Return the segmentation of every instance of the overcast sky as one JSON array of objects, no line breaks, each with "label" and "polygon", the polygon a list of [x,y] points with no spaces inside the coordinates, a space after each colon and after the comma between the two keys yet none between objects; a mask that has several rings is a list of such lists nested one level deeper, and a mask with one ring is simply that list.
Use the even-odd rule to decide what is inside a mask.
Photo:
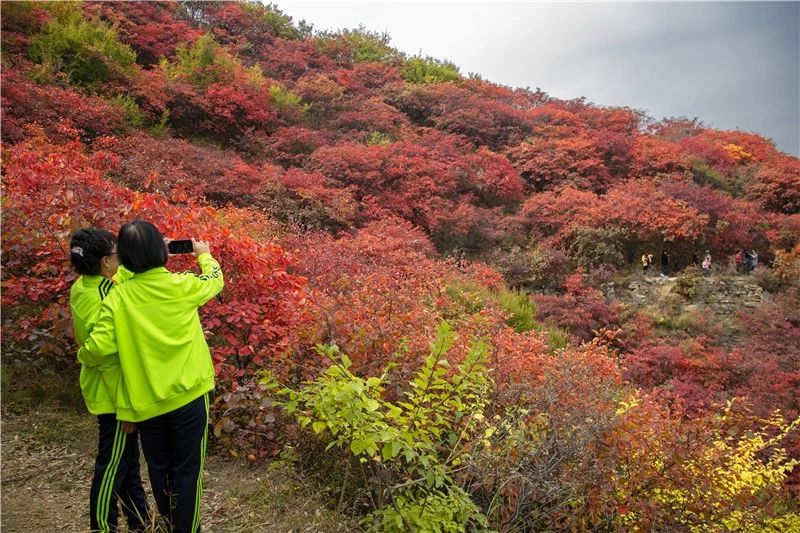
[{"label": "overcast sky", "polygon": [[774,140],[780,150],[800,156],[800,2],[647,3],[420,2],[356,2],[277,0],[273,3],[297,21],[304,19],[318,30],[354,28],[363,23],[369,30],[389,32],[394,47],[410,54],[420,53],[456,63],[464,75],[475,71],[487,80],[515,87],[540,88],[552,96],[567,99],[583,96],[598,105],[619,105],[641,109],[657,119],[667,116],[696,117],[714,128],[751,130]]}]

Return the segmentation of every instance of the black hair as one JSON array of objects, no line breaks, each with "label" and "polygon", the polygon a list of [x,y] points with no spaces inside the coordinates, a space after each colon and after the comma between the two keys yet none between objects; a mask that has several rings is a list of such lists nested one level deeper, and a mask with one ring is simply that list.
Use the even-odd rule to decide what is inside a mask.
[{"label": "black hair", "polygon": [[109,255],[113,252],[117,239],[112,233],[106,230],[97,228],[88,228],[80,230],[73,235],[70,242],[70,259],[73,267],[79,274],[86,275],[100,275],[101,263],[102,258]]},{"label": "black hair", "polygon": [[167,248],[161,233],[153,224],[140,220],[125,223],[121,228],[118,237],[118,250],[120,262],[129,270],[135,273],[141,273],[154,268],[166,265],[168,257]]}]

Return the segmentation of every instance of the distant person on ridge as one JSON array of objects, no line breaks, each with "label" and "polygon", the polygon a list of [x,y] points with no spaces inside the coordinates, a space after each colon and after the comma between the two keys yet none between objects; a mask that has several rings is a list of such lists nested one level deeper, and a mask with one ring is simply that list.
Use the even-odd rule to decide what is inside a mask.
[{"label": "distant person on ridge", "polygon": [[744,272],[744,259],[746,252],[739,250],[736,254],[734,258],[735,264],[736,273],[740,274]]},{"label": "distant person on ridge", "polygon": [[[99,366],[86,365],[81,361],[80,386],[88,411],[97,417],[99,429],[97,453],[89,496],[90,531],[117,531],[120,503],[126,518],[129,531],[144,531],[149,512],[140,474],[139,451],[139,436],[135,425],[116,419],[115,395],[120,377],[119,360],[110,360]],[[129,277],[130,273],[118,269],[117,238],[104,229],[88,228],[75,232],[70,243],[70,260],[75,271],[80,275],[70,288],[70,307],[76,344],[80,346],[86,341],[98,318],[103,301],[114,289],[116,279]]]},{"label": "distant person on ridge", "polygon": [[456,254],[456,266],[459,271],[464,272],[465,268],[465,253],[463,249],[457,249]]},{"label": "distant person on ridge", "polygon": [[696,251],[692,253],[692,264],[695,266],[700,267],[701,265],[699,257]]},{"label": "distant person on ridge", "polygon": [[642,268],[643,272],[647,272],[649,270],[650,264],[648,257],[645,253],[641,256],[641,260]]},{"label": "distant person on ridge", "polygon": [[705,255],[702,265],[702,272],[704,276],[709,276],[710,274],[712,261],[710,252],[707,249]]},{"label": "distant person on ridge", "polygon": [[664,250],[661,255],[661,276],[669,276],[670,272],[670,258],[668,252]]},{"label": "distant person on ridge", "polygon": [[751,272],[755,270],[758,265],[758,255],[754,248],[750,253],[749,256],[749,263],[748,268],[749,272]]}]

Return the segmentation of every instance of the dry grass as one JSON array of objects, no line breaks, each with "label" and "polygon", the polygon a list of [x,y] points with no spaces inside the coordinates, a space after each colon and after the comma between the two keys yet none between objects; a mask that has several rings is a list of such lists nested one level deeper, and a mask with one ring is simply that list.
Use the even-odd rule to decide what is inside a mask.
[{"label": "dry grass", "polygon": [[[9,409],[4,404],[2,416],[2,530],[9,533],[47,531],[88,532],[88,495],[96,443],[96,422],[92,416],[67,409],[46,409],[41,406],[22,409]],[[253,465],[221,458],[210,452],[206,462],[205,487],[203,498],[203,530],[209,532],[287,532],[356,531],[357,527],[353,520],[326,508],[325,499],[317,486],[303,477],[284,462]]]}]

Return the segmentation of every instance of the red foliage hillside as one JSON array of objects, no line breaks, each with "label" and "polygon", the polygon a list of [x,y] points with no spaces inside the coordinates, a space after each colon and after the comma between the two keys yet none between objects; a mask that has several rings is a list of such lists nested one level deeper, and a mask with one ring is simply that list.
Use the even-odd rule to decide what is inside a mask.
[{"label": "red foliage hillside", "polygon": [[[3,347],[31,365],[52,361],[75,371],[67,298],[72,275],[65,249],[73,230],[91,225],[115,230],[128,219],[151,219],[167,236],[207,238],[226,275],[226,290],[200,312],[217,369],[217,393],[212,419],[220,447],[261,457],[276,455],[284,444],[314,437],[289,422],[259,382],[265,369],[292,386],[318,377],[334,362],[315,345],[335,345],[350,357],[355,377],[383,376],[387,401],[404,401],[404,388],[424,364],[439,325],[446,320],[456,333],[440,374],[450,378],[479,339],[490,345],[487,375],[493,386],[485,399],[486,420],[469,461],[453,478],[500,530],[602,530],[744,527],[743,516],[766,522],[798,508],[784,484],[783,442],[757,440],[783,431],[775,409],[791,418],[800,416],[800,302],[800,162],[755,133],[709,129],[696,120],[669,118],[657,122],[630,108],[609,108],[466,77],[446,61],[404,55],[390,46],[388,37],[363,29],[316,33],[271,6],[255,2],[166,2],[2,3]],[[663,309],[643,309],[608,299],[604,290],[641,277],[640,257],[668,250],[681,289],[692,290],[692,255],[710,251],[715,275],[724,274],[735,252],[757,250],[760,265],[748,279],[766,290],[762,305],[730,317],[683,309],[691,297],[672,292]],[[439,454],[471,437],[454,432]],[[800,438],[789,437],[789,457],[800,457]],[[172,259],[174,268],[195,268],[191,263]],[[416,483],[408,473],[401,486]]]}]

